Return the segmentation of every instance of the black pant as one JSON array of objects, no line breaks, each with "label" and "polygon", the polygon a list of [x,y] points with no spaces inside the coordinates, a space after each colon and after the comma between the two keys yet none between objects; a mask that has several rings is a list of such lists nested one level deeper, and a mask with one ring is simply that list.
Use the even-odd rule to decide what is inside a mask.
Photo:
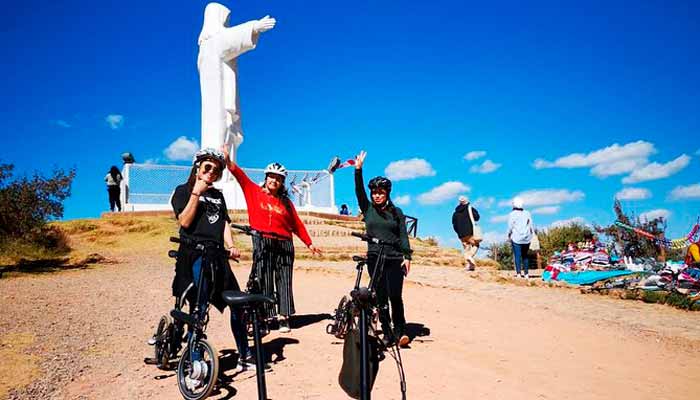
[{"label": "black pant", "polygon": [[[379,317],[383,332],[388,335],[392,335],[391,323],[393,319],[393,334],[399,337],[405,333],[405,327],[406,323],[402,295],[404,276],[402,268],[403,259],[385,259],[381,275],[378,274],[376,278],[375,287],[377,298],[377,306],[379,310]],[[377,254],[370,253],[368,256],[368,269],[371,277],[374,272],[377,259]],[[389,302],[391,305],[391,316],[389,312]]]},{"label": "black pant", "polygon": [[293,276],[294,248],[292,240],[286,240],[253,236],[253,267],[251,271],[251,278],[258,278],[262,294],[275,298],[276,304],[265,303],[264,308],[266,317],[270,318],[275,317],[278,313],[283,316],[290,316],[296,313],[293,294]]},{"label": "black pant", "polygon": [[110,210],[113,211],[115,210],[115,204],[116,206],[116,210],[121,211],[120,193],[120,187],[115,185],[108,185],[108,190],[110,206]]}]

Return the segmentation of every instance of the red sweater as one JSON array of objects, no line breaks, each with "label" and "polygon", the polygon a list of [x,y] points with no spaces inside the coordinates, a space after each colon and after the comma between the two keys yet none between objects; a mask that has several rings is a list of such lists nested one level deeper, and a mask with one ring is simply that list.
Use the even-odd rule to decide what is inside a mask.
[{"label": "red sweater", "polygon": [[258,185],[253,182],[237,164],[232,172],[241,187],[245,198],[248,210],[249,223],[252,228],[259,231],[274,233],[291,239],[293,233],[297,235],[306,246],[312,245],[312,241],[303,223],[299,218],[293,204],[289,203],[289,212],[280,198],[271,195],[267,193]]}]

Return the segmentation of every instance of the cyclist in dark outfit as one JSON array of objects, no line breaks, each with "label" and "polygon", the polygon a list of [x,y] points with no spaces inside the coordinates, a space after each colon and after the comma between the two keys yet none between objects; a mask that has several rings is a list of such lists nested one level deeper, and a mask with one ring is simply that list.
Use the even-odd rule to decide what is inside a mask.
[{"label": "cyclist in dark outfit", "polygon": [[[223,154],[212,149],[203,149],[196,154],[191,172],[187,182],[176,188],[171,200],[171,204],[180,225],[180,243],[172,288],[174,296],[180,298],[184,295],[192,307],[197,291],[195,286],[201,269],[205,268],[204,296],[199,299],[200,305],[209,301],[222,313],[227,306],[220,294],[225,290],[240,290],[239,285],[228,263],[228,259],[219,255],[226,252],[220,251],[206,256],[212,264],[211,269],[202,265],[202,252],[195,248],[196,243],[205,241],[213,244],[220,249],[226,249],[230,258],[237,258],[241,255],[234,245],[225,199],[220,191],[212,187],[213,182],[220,179],[224,167]],[[248,347],[247,336],[240,309],[231,308],[231,328],[240,355],[238,369],[255,369],[255,364],[252,358],[252,353]]]},{"label": "cyclist in dark outfit", "polygon": [[[359,207],[363,215],[367,234],[387,242],[396,243],[396,246],[385,246],[384,251],[385,260],[382,275],[378,277],[376,289],[379,312],[379,317],[384,335],[383,340],[385,344],[390,344],[398,339],[400,345],[405,346],[410,342],[405,330],[406,325],[402,295],[403,280],[410,270],[412,251],[410,247],[405,221],[405,217],[401,209],[395,206],[390,199],[391,181],[383,177],[374,177],[369,183],[372,198],[370,203],[364,188],[362,169],[366,153],[362,150],[356,158],[355,183],[355,189]],[[372,243],[368,243],[368,266],[370,274],[373,272],[379,251],[379,245]],[[389,301],[391,305],[391,316],[389,312]],[[394,325],[392,331],[391,324],[392,320]]]}]

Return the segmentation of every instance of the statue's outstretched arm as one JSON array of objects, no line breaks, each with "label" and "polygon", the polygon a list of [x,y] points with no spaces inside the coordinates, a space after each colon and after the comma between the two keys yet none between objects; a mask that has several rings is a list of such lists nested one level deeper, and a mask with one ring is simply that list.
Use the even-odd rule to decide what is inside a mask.
[{"label": "statue's outstretched arm", "polygon": [[276,19],[273,18],[267,15],[262,18],[254,22],[253,28],[253,32],[257,34],[265,32],[273,29],[276,23]]}]

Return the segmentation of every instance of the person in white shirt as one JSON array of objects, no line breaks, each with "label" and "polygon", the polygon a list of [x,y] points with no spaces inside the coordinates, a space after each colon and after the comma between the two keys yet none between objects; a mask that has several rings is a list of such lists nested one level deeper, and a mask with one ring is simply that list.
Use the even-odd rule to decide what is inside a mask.
[{"label": "person in white shirt", "polygon": [[119,170],[116,166],[112,166],[107,174],[104,179],[106,183],[109,196],[110,209],[113,213],[116,210],[121,212],[120,189],[120,184],[123,179],[121,174]]},{"label": "person in white shirt", "polygon": [[529,278],[528,271],[529,268],[528,255],[529,248],[534,234],[533,222],[530,212],[523,209],[523,200],[519,197],[515,197],[512,202],[513,208],[508,219],[508,237],[512,244],[513,256],[515,265],[516,275],[525,278]]}]

